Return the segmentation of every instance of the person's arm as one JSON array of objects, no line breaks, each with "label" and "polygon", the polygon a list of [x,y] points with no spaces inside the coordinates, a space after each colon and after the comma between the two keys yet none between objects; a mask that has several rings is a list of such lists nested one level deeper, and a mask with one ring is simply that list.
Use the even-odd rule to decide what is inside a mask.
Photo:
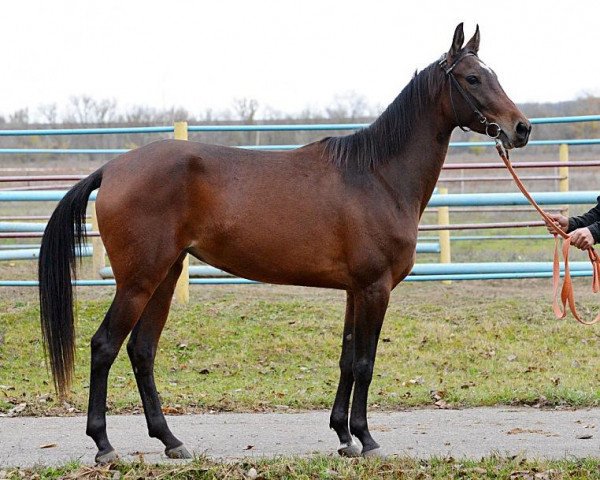
[{"label": "person's arm", "polygon": [[598,205],[583,215],[575,217],[568,218],[560,214],[548,214],[552,222],[546,221],[549,233],[556,233],[554,226],[564,229],[570,234],[572,244],[578,248],[585,250],[597,243],[600,243],[600,197],[598,197]]},{"label": "person's arm", "polygon": [[572,217],[568,218],[568,227],[567,232],[569,233],[580,228],[589,227],[592,234],[596,242],[600,242],[600,225],[597,223],[600,222],[600,197],[597,198],[598,204],[586,213],[580,216]]}]

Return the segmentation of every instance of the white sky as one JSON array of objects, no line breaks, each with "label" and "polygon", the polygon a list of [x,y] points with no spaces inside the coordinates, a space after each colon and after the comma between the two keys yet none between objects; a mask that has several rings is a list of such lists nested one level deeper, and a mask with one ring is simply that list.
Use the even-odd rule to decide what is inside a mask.
[{"label": "white sky", "polygon": [[587,93],[600,94],[600,0],[547,1],[505,0],[450,1],[324,0],[283,1],[251,0],[186,1],[180,0],[20,0],[2,2],[0,9],[0,40],[2,60],[0,115],[26,106],[34,116],[38,105],[56,103],[61,109],[73,94],[116,99],[121,107],[140,104],[158,107],[182,106],[196,115],[210,108],[218,111],[231,107],[233,98],[255,97],[261,106],[295,114],[307,106],[319,108],[330,103],[335,95],[354,91],[365,96],[371,105],[388,105],[407,82],[416,68],[423,68],[449,48],[455,25],[464,20],[467,40],[479,22],[482,35],[480,57],[497,72],[506,92],[517,102],[570,100]]}]

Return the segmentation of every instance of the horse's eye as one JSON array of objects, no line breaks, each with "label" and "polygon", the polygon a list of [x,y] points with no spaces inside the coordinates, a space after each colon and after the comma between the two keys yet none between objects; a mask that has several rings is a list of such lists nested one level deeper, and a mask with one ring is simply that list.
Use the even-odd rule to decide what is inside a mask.
[{"label": "horse's eye", "polygon": [[475,85],[480,83],[479,79],[477,76],[473,75],[470,75],[466,77],[467,82],[471,85]]}]

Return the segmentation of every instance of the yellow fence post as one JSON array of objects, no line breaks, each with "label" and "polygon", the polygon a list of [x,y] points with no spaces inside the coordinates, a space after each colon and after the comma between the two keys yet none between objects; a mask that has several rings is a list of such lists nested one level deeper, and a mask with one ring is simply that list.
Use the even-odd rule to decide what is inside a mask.
[{"label": "yellow fence post", "polygon": [[[440,230],[439,233],[440,255],[440,263],[447,264],[451,263],[450,230]],[[449,206],[442,206],[437,209],[438,215],[438,225],[449,225]],[[448,189],[445,187],[438,187],[438,193],[444,195],[448,193]],[[448,280],[446,280],[441,283],[449,284],[452,282]]]},{"label": "yellow fence post", "polygon": [[[105,252],[104,248],[103,243],[100,237],[92,237],[92,256],[94,276],[101,278],[100,270],[105,267]],[[96,232],[99,230],[98,225],[95,204],[93,201],[91,206],[92,216],[92,231]]]},{"label": "yellow fence post", "polygon": [[[180,304],[187,304],[189,301],[189,256],[186,254],[183,264],[183,268],[175,288],[174,297],[176,302]],[[184,121],[174,123],[174,138],[178,140],[188,140],[188,124]]]},{"label": "yellow fence post", "polygon": [[[559,159],[560,163],[564,163],[565,165],[559,167],[559,192],[569,192],[569,168],[566,164],[569,160],[569,152],[567,144],[561,144],[559,148]],[[568,204],[561,209],[562,214],[568,217],[569,215],[569,209]]]}]

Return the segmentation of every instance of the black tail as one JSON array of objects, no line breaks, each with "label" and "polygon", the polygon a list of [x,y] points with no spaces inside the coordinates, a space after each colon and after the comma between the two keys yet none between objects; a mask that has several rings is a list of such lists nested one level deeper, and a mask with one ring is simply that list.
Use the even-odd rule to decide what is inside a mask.
[{"label": "black tail", "polygon": [[46,227],[41,244],[38,268],[41,327],[45,350],[49,358],[55,387],[62,398],[70,389],[74,364],[75,342],[73,303],[73,292],[70,273],[76,279],[77,254],[86,240],[86,209],[90,193],[100,186],[102,178],[101,168],[75,185],[58,204]]}]

